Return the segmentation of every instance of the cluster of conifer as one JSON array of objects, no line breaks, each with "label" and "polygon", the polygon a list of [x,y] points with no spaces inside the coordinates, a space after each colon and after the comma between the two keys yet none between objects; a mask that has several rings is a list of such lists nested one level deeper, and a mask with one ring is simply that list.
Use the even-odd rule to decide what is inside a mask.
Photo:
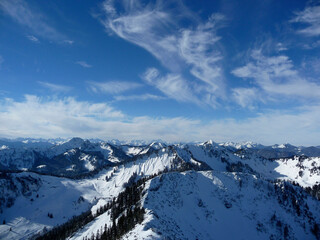
[{"label": "cluster of conifer", "polygon": [[70,236],[79,229],[94,219],[94,217],[91,212],[91,210],[82,213],[81,215],[75,216],[71,219],[65,223],[54,228],[40,236],[37,237],[36,240],[44,240],[48,239],[63,240]]},{"label": "cluster of conifer", "polygon": [[320,184],[316,184],[311,187],[306,187],[305,189],[307,192],[318,200],[320,200]]},{"label": "cluster of conifer", "polygon": [[85,236],[84,240],[113,240],[118,239],[125,234],[134,228],[136,224],[138,224],[142,222],[144,218],[145,210],[144,208],[139,207],[135,207],[134,210],[130,209],[129,209],[119,217],[117,222],[114,220],[112,223],[109,228],[108,228],[106,224],[105,225],[104,230],[98,230],[96,234],[92,234],[90,238],[86,237]]},{"label": "cluster of conifer", "polygon": [[312,213],[309,209],[307,202],[307,196],[305,192],[308,192],[308,188],[302,188],[299,184],[286,182],[286,181],[279,180],[275,182],[274,186],[277,197],[278,202],[285,207],[288,207],[288,209],[293,209],[297,217],[302,215],[307,218],[311,229],[311,232],[315,235],[317,239],[320,239],[320,229],[319,224],[314,218]]},{"label": "cluster of conifer", "polygon": [[[36,240],[43,240],[48,239],[61,240],[67,238],[93,220],[93,219],[110,210],[110,214],[112,222],[112,226],[108,227],[106,226],[97,233],[84,239],[116,239],[132,229],[137,223],[141,223],[145,212],[144,208],[140,206],[140,201],[143,194],[144,184],[147,181],[163,173],[168,171],[167,168],[166,170],[146,177],[141,178],[132,182],[133,176],[128,182],[123,185],[126,186],[124,191],[119,194],[117,198],[115,198],[110,202],[105,205],[100,207],[95,214],[92,214],[91,210],[84,212],[80,215],[74,217],[65,223],[54,228],[40,236],[35,237]],[[134,174],[134,178],[136,179],[138,175]]]}]

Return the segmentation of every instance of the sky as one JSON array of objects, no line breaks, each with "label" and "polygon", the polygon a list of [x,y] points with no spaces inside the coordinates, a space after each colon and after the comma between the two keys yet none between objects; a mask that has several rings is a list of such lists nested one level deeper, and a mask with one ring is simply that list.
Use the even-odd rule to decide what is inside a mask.
[{"label": "sky", "polygon": [[35,138],[66,138],[73,137],[128,140],[138,139],[147,140],[160,139],[170,142],[183,142],[212,140],[218,142],[232,141],[236,142],[251,141],[264,144],[287,143],[298,145],[320,145],[320,1],[284,0],[241,0],[194,1],[190,0],[143,1],[135,0],[78,1],[0,0],[0,138],[30,137]]}]

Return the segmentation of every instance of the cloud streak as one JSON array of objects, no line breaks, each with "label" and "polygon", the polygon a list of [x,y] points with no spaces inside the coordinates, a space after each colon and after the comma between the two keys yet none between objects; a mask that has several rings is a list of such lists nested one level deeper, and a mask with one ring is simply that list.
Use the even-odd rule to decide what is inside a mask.
[{"label": "cloud streak", "polygon": [[67,92],[73,89],[72,88],[72,87],[67,86],[63,85],[55,84],[47,82],[39,81],[38,82],[39,84],[44,87],[54,92]]},{"label": "cloud streak", "polygon": [[74,41],[72,40],[64,40],[63,42],[67,44],[72,45],[74,44]]},{"label": "cloud streak", "polygon": [[216,46],[217,42],[221,39],[216,34],[216,24],[225,18],[221,15],[217,14],[212,16],[207,23],[198,25],[195,30],[189,30],[187,29],[182,31],[182,36],[179,42],[179,52],[185,62],[191,66],[190,73],[195,77],[206,83],[210,86],[210,92],[215,93],[223,93],[224,88],[223,81],[223,76],[221,67],[219,62],[223,58]]},{"label": "cloud streak", "polygon": [[121,95],[115,96],[114,99],[116,101],[138,101],[155,100],[162,100],[166,99],[165,97],[151,94],[143,94],[141,95],[131,95],[127,96]]},{"label": "cloud streak", "polygon": [[235,102],[241,106],[241,107],[246,108],[248,107],[249,109],[253,110],[255,105],[256,105],[257,101],[261,101],[261,97],[259,95],[259,90],[255,88],[236,88],[232,89],[232,96]]},{"label": "cloud streak", "polygon": [[84,61],[78,61],[75,63],[83,67],[84,68],[90,68],[93,66]]},{"label": "cloud streak", "polygon": [[17,22],[21,25],[26,27],[30,30],[36,35],[49,40],[60,42],[66,37],[52,26],[46,22],[48,22],[46,18],[42,13],[38,12],[31,8],[27,2],[22,0],[0,0],[0,9]]},{"label": "cloud streak", "polygon": [[194,96],[192,92],[190,87],[188,86],[188,82],[179,75],[177,74],[166,74],[168,75],[162,77],[157,69],[153,68],[149,68],[142,76],[142,78],[149,84],[156,87],[158,89],[164,94],[168,97],[176,100],[180,102],[192,102],[198,104],[200,104],[200,100]]},{"label": "cloud streak", "polygon": [[37,43],[41,42],[39,40],[39,39],[32,35],[28,35],[27,38],[31,41]]},{"label": "cloud streak", "polygon": [[312,37],[313,36],[320,36],[320,6],[308,6],[310,7],[306,7],[303,11],[299,12],[296,13],[296,17],[291,20],[291,22],[296,23],[301,23],[306,25],[308,26],[298,30],[297,33],[302,34],[306,36]]},{"label": "cloud streak", "polygon": [[118,81],[110,81],[106,82],[88,82],[90,86],[90,88],[93,92],[98,93],[117,94],[142,87],[142,84],[136,83],[137,82]]}]

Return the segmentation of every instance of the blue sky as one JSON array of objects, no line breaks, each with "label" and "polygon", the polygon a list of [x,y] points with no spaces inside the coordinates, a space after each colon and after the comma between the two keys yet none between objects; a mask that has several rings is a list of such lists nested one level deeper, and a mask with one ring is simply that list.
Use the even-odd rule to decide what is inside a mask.
[{"label": "blue sky", "polygon": [[320,145],[320,2],[295,0],[285,1],[222,0],[218,1],[65,1],[13,0],[1,0],[0,5],[0,137],[24,137],[47,138],[79,136],[85,138],[118,139],[122,140],[137,139],[151,140],[160,139],[171,142],[184,141],[201,141],[211,139],[215,141],[252,141],[268,144],[289,142],[298,145]]}]

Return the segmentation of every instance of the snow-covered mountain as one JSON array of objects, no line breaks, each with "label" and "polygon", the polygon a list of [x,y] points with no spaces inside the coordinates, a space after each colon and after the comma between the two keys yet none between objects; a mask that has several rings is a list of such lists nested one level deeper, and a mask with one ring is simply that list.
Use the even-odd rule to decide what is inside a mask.
[{"label": "snow-covered mountain", "polygon": [[[58,228],[54,231],[69,239],[90,239],[94,235],[96,239],[101,239],[105,236],[126,239],[320,239],[320,155],[317,147],[310,148],[296,147],[288,144],[268,146],[246,142],[241,144],[227,143],[219,144],[212,141],[196,144],[168,144],[161,142],[154,142],[144,145],[117,145],[101,141],[91,141],[75,138],[68,141],[56,143],[43,142],[39,145],[28,142],[1,142],[0,159],[2,170],[0,177],[0,221],[5,224],[0,225],[0,239],[23,239],[50,236],[52,227],[65,223],[65,227]],[[123,198],[124,190],[140,195],[136,202],[124,203],[124,199],[132,199],[132,194]],[[134,209],[143,209],[143,217],[131,219]],[[127,222],[125,231],[122,222]],[[25,171],[12,171],[24,168]]]},{"label": "snow-covered mountain", "polygon": [[264,146],[260,144],[248,141],[247,142],[237,143],[232,142],[228,142],[220,143],[219,145],[226,147],[229,147],[237,149],[259,149],[264,148]]},{"label": "snow-covered mountain", "polygon": [[45,142],[6,142],[4,141],[0,142],[0,170],[28,170],[42,173],[59,175],[72,176],[76,175],[80,173],[85,173],[116,162],[128,160],[131,156],[126,154],[121,150],[121,146],[116,146],[103,142],[92,142],[78,138],[72,138],[71,140],[57,143]]}]

